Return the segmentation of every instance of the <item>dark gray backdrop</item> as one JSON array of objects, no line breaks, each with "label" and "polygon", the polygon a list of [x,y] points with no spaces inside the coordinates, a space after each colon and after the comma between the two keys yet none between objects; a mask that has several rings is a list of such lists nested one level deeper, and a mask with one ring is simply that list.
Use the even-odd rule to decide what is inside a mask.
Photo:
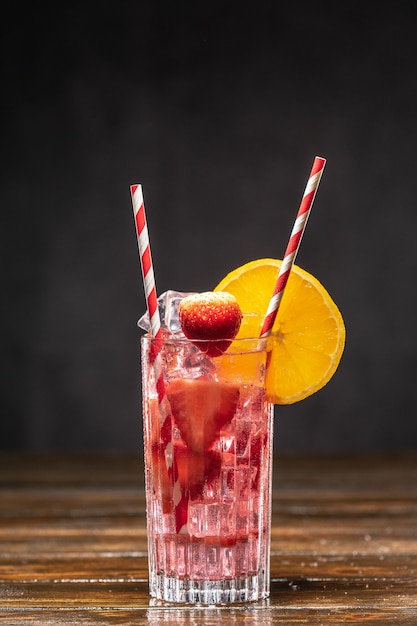
[{"label": "dark gray backdrop", "polygon": [[138,331],[134,324],[145,307],[128,185],[143,183],[158,289],[209,290],[231,269],[253,258],[282,256],[315,154],[329,159],[297,262],[324,282],[344,314],[347,328],[346,350],[338,372],[326,388],[307,401],[277,411],[276,430],[279,449],[287,452],[404,449],[417,447],[415,283],[417,260],[414,230],[417,220],[415,189],[417,124],[416,23],[412,1],[384,6],[374,2],[215,3],[123,0],[116,3],[76,2],[39,8],[16,7],[2,23],[1,206],[2,228],[2,371],[0,447],[4,449],[57,450],[135,450],[141,441]]}]

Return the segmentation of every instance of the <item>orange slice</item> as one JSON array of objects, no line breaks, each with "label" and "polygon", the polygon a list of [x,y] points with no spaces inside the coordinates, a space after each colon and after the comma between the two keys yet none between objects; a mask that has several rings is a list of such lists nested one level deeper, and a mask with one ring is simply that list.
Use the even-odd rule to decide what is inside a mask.
[{"label": "orange slice", "polygon": [[[345,341],[345,326],[339,310],[327,291],[316,278],[295,264],[291,271],[268,344],[272,347],[266,378],[266,388],[268,399],[275,404],[289,404],[302,400],[325,386],[337,369],[343,352]],[[281,260],[267,258],[250,262],[232,271],[216,286],[215,291],[227,291],[235,296],[244,315],[243,321],[237,337],[259,336],[264,317],[273,291],[281,264]]]}]

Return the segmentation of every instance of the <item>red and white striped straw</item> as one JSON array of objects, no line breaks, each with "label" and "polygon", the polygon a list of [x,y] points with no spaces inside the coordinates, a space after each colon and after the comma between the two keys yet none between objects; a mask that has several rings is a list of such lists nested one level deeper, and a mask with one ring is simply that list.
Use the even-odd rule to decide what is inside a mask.
[{"label": "red and white striped straw", "polygon": [[158,306],[156,289],[147,223],[142,188],[140,184],[130,186],[135,222],[141,265],[145,294],[151,329],[151,335],[154,337],[159,337],[161,333],[161,323]]},{"label": "red and white striped straw", "polygon": [[[161,343],[157,341],[155,349],[149,353],[155,376],[160,419],[160,428],[161,436],[168,474],[172,482],[177,531],[178,533],[187,522],[188,510],[188,500],[181,492],[177,466],[172,454],[171,431],[172,420],[171,408],[167,397],[160,356]],[[151,335],[155,338],[160,338],[162,334],[153,266],[142,188],[138,183],[130,187],[139,250],[145,294],[151,329]]]},{"label": "red and white striped straw", "polygon": [[298,212],[285,253],[272,296],[269,303],[260,336],[261,338],[269,336],[272,330],[278,311],[291,269],[294,263],[306,226],[325,165],[326,159],[316,156],[314,161]]}]

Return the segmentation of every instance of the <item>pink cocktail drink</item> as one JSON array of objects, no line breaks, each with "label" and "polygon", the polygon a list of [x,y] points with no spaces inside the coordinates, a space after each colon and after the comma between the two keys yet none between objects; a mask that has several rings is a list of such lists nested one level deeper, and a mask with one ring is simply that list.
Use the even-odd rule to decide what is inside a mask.
[{"label": "pink cocktail drink", "polygon": [[234,340],[228,351],[218,357],[210,357],[182,336],[167,335],[162,339],[142,338],[142,382],[150,587],[152,597],[168,601],[213,603],[236,602],[266,598],[269,593],[269,562],[270,540],[273,405],[266,400],[264,381],[268,354],[265,342],[254,339]]},{"label": "pink cocktail drink", "polygon": [[[326,385],[336,370],[344,349],[345,329],[341,314],[325,289],[313,276],[293,264],[295,260],[326,160],[316,156],[283,259],[261,259],[247,263],[226,275],[213,291],[189,295],[171,291],[157,298],[141,185],[132,185],[131,190],[147,309],[139,324],[148,334],[142,338],[142,375],[150,592],[157,599],[179,602],[224,603],[257,600],[268,596],[271,504],[273,404],[290,404],[305,399]],[[289,294],[281,308],[284,291]]]}]

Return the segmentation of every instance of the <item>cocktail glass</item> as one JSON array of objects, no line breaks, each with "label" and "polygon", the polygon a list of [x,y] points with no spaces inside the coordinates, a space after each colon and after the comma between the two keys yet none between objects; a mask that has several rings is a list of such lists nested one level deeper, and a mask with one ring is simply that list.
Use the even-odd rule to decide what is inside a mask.
[{"label": "cocktail glass", "polygon": [[181,335],[164,332],[163,338],[153,338],[148,335],[141,337],[145,470],[150,596],[166,601],[210,604],[253,601],[269,596],[269,581],[273,424],[273,405],[267,401],[265,391],[265,374],[268,356],[268,341],[257,338],[235,339],[223,356],[209,358],[204,351],[204,345],[195,346]]}]

